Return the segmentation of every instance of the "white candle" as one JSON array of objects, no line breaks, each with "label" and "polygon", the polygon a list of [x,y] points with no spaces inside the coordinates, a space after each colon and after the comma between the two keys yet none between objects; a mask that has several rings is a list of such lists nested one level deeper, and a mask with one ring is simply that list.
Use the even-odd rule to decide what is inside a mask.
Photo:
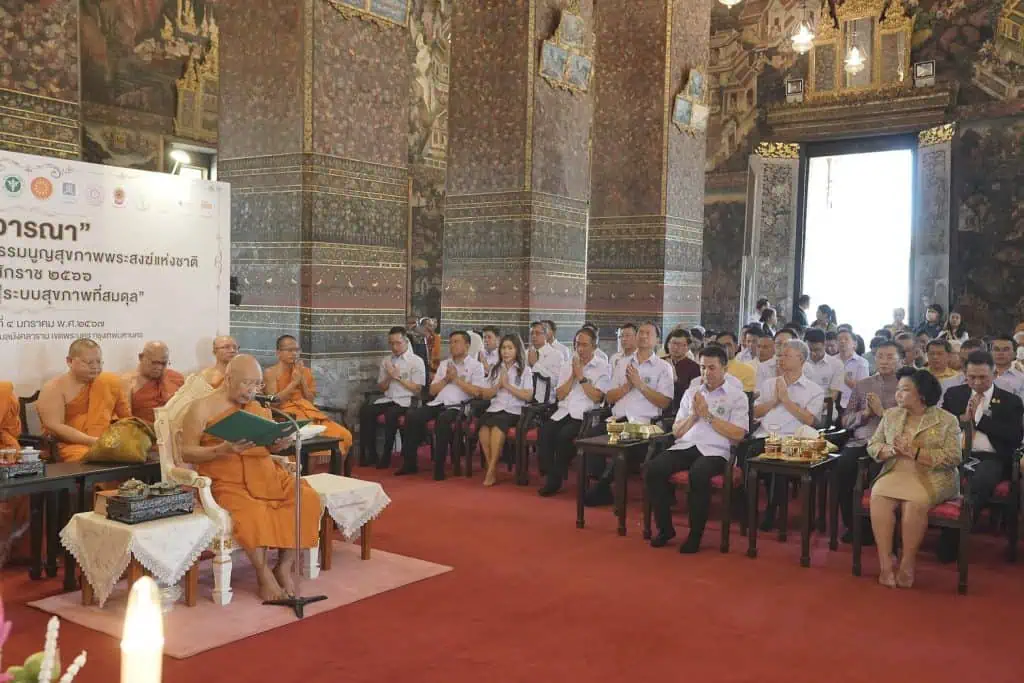
[{"label": "white candle", "polygon": [[134,584],[129,597],[121,646],[122,653],[121,676],[121,683],[157,683],[161,682],[162,655],[164,642],[162,617],[159,592],[157,585],[150,577],[143,577]]}]

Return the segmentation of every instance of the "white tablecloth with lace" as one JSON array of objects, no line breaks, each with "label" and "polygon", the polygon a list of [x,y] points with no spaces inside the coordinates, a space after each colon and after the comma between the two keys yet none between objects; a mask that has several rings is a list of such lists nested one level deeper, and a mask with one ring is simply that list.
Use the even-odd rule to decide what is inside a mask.
[{"label": "white tablecloth with lace", "polygon": [[125,571],[133,556],[162,586],[176,585],[211,542],[217,530],[213,522],[207,515],[196,513],[131,525],[109,520],[100,514],[89,512],[74,515],[60,535],[61,542],[75,558],[93,589],[101,608]]},{"label": "white tablecloth with lace", "polygon": [[319,495],[327,511],[347,541],[357,537],[361,528],[369,521],[376,518],[391,501],[379,483],[328,474],[315,474],[304,478]]}]

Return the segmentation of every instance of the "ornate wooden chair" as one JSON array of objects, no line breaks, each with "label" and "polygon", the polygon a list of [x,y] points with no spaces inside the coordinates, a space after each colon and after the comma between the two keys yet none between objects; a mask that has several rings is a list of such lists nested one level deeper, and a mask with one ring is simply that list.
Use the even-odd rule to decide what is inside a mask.
[{"label": "ornate wooden chair", "polygon": [[[192,402],[215,391],[197,374],[189,377],[184,384],[164,406],[155,410],[155,429],[161,465],[162,480],[192,488],[198,496],[201,509],[216,524],[218,531],[210,545],[213,555],[214,586],[212,598],[215,603],[223,606],[229,604],[232,598],[231,580],[232,554],[236,547],[232,532],[233,525],[229,512],[218,505],[212,494],[210,479],[195,472],[181,457],[181,426],[188,407]],[[300,559],[307,574],[314,577],[318,572],[318,548],[313,548],[305,551]]]}]

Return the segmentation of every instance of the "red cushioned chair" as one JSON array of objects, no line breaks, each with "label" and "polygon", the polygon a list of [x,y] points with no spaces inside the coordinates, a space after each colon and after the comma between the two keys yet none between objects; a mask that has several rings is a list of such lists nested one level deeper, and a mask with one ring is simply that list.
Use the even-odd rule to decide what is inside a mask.
[{"label": "red cushioned chair", "polygon": [[[959,545],[957,563],[959,576],[957,592],[962,595],[967,593],[968,583],[968,544],[972,523],[972,512],[970,508],[970,484],[961,464],[961,494],[955,498],[935,506],[929,513],[929,526],[959,530]],[[854,576],[861,576],[862,571],[861,562],[863,527],[865,523],[870,524],[870,483],[868,479],[868,456],[861,456],[858,465],[858,473],[853,495],[854,520],[853,533],[853,563],[852,572]],[[899,538],[898,526],[894,533],[894,549]],[[966,447],[964,450],[965,462],[970,451]],[[965,438],[965,445],[969,447],[971,441]]]}]

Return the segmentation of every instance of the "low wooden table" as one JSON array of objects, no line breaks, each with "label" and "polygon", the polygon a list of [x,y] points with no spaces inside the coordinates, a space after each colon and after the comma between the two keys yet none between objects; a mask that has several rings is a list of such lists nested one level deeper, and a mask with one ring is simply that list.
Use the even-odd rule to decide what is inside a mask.
[{"label": "low wooden table", "polygon": [[[814,513],[815,491],[823,486],[826,494],[829,482],[834,479],[836,454],[814,462],[796,462],[768,459],[761,455],[747,460],[748,529],[748,557],[757,558],[758,506],[759,489],[758,474],[770,474],[788,479],[799,479],[801,483],[800,493],[801,501],[801,549],[800,564],[804,567],[810,567],[810,538]],[[836,487],[832,485],[833,503],[830,516],[831,544],[835,546],[838,526],[838,502],[836,496]],[[788,485],[783,498],[779,503],[781,508],[780,540],[785,541],[785,522],[788,511]],[[824,520],[824,504],[826,495],[822,495],[817,500],[820,521]]]},{"label": "low wooden table", "polygon": [[[187,607],[194,607],[197,603],[198,581],[198,559],[187,571],[185,577],[184,599]],[[123,578],[127,576],[129,589],[143,576],[149,574],[136,559],[132,558]],[[83,606],[89,606],[97,603],[92,586],[80,571],[81,591],[81,602]]]},{"label": "low wooden table", "polygon": [[607,434],[597,436],[576,440],[576,447],[581,455],[578,468],[577,517],[576,527],[581,529],[585,527],[585,508],[584,501],[588,486],[588,479],[586,458],[589,454],[598,457],[602,456],[612,458],[614,466],[614,508],[618,521],[618,535],[626,536],[626,500],[629,458],[645,457],[650,444],[650,439],[639,440],[617,443],[609,443]]},{"label": "low wooden table", "polygon": [[[310,475],[310,454],[326,451],[330,451],[329,473],[336,475],[350,477],[353,465],[351,458],[342,458],[340,446],[340,438],[319,436],[303,440],[301,458],[302,476]],[[295,455],[293,446],[282,453],[284,455]]]}]

